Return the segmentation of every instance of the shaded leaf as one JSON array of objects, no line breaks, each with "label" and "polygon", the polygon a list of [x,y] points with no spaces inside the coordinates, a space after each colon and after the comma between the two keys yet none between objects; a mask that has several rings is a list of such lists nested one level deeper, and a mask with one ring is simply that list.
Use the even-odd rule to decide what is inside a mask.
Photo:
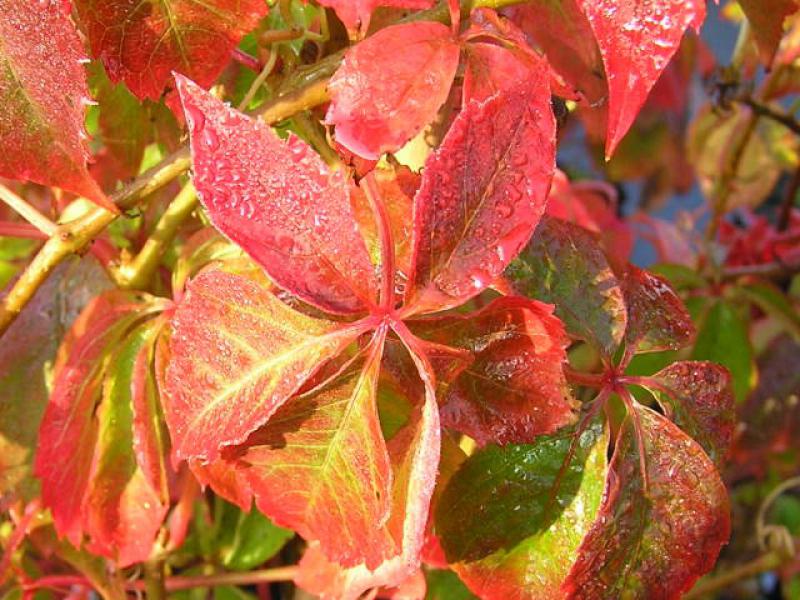
[{"label": "shaded leaf", "polygon": [[771,65],[783,35],[783,23],[786,18],[799,10],[796,0],[737,0],[750,24],[753,37],[758,48],[760,58],[767,67]]},{"label": "shaded leaf", "polygon": [[718,468],[722,466],[727,456],[733,436],[736,420],[730,374],[724,367],[708,362],[681,361],[673,363],[650,378],[654,383],[651,389],[666,413],[683,431],[687,433],[699,443]]},{"label": "shaded leaf", "polygon": [[440,148],[427,160],[420,189],[415,199],[414,226],[417,300],[422,310],[456,306],[482,291],[498,277],[528,242],[542,215],[555,166],[555,122],[551,107],[547,72],[540,72],[520,87],[499,93],[483,103],[469,102],[457,116]]},{"label": "shaded leaf", "polygon": [[316,306],[329,311],[343,313],[365,310],[375,299],[375,279],[373,269],[351,208],[345,175],[338,171],[330,172],[320,157],[305,142],[293,136],[283,142],[262,122],[253,120],[226,106],[185,78],[176,77],[190,130],[195,187],[214,225],[258,262],[278,285]]},{"label": "shaded leaf", "polygon": [[295,311],[258,284],[244,277],[219,271],[206,271],[191,282],[172,319],[171,356],[167,367],[164,393],[167,397],[165,412],[176,456],[185,459],[200,458],[205,462],[215,461],[221,447],[244,442],[248,435],[266,422],[275,411],[304,384],[326,360],[336,355],[363,331],[357,326],[349,326],[310,317]]},{"label": "shaded leaf", "polygon": [[348,566],[364,563],[369,570],[376,568],[393,548],[372,531],[386,521],[390,510],[391,472],[388,453],[381,433],[376,404],[376,396],[384,333],[378,333],[365,354],[332,381],[293,399],[273,415],[267,425],[252,435],[241,458],[259,509],[279,524],[295,530],[306,539],[319,541],[321,550],[332,561]]},{"label": "shaded leaf", "polygon": [[105,273],[93,257],[65,261],[49,276],[16,320],[3,335],[0,347],[0,496],[10,495],[16,492],[28,500],[37,492],[38,483],[31,477],[31,465],[37,441],[39,425],[48,400],[51,369],[61,339],[87,303],[112,285]]},{"label": "shaded leaf", "polygon": [[14,0],[0,0],[0,103],[3,108],[0,117],[0,142],[5,150],[0,157],[0,176],[31,181],[48,186],[57,186],[88,198],[100,205],[115,211],[113,205],[89,174],[85,164],[89,156],[84,127],[85,108],[90,101],[83,64],[84,54],[78,34],[69,17],[69,6],[60,0],[37,2]]},{"label": "shaded leaf", "polygon": [[441,569],[430,569],[426,571],[427,592],[424,600],[476,600],[477,596],[473,595],[455,573],[449,570]]},{"label": "shaded leaf", "polygon": [[562,319],[569,333],[594,345],[607,356],[612,356],[622,339],[627,325],[626,305],[621,287],[596,236],[579,226],[544,215],[531,241],[518,260],[511,265],[507,274],[524,295],[555,304],[555,314]]},{"label": "shaded leaf", "polygon": [[752,386],[754,377],[753,352],[746,325],[737,314],[734,308],[721,299],[711,307],[702,319],[691,356],[695,360],[705,360],[721,364],[730,371],[735,396],[738,402],[743,402]]},{"label": "shaded leaf", "polygon": [[625,343],[629,352],[654,352],[666,350],[676,350],[690,344],[695,335],[694,324],[684,304],[666,280],[630,264],[622,280],[622,284],[628,311],[628,322],[625,334]]},{"label": "shaded leaf", "polygon": [[563,371],[569,341],[559,320],[553,316],[551,307],[532,300],[517,298],[500,298],[478,312],[415,321],[408,323],[415,334],[426,340],[469,351],[474,357],[448,386],[439,401],[442,424],[467,434],[479,443],[521,443],[533,441],[538,435],[550,433],[572,421],[574,404]]},{"label": "shaded leaf", "polygon": [[359,30],[364,32],[368,30],[372,13],[379,6],[414,9],[427,9],[433,5],[434,0],[317,0],[320,5],[329,7],[334,9],[338,17],[351,32]]},{"label": "shaded leaf", "polygon": [[[627,417],[618,436],[598,517],[580,546],[577,559],[564,586],[568,598],[599,600],[626,597],[676,599],[691,587],[698,578],[713,567],[720,549],[730,536],[730,518],[727,492],[714,466],[701,447],[663,416],[637,404],[634,413]],[[647,480],[646,489],[643,477],[634,418],[640,423]]]},{"label": "shaded leaf", "polygon": [[236,524],[234,535],[231,545],[224,553],[223,564],[227,569],[246,571],[256,568],[277,554],[287,541],[294,536],[294,532],[274,525],[268,518],[255,509],[247,513],[239,511],[239,518]]},{"label": "shaded leaf", "polygon": [[130,2],[126,0],[73,0],[81,22],[88,37],[94,56],[102,60],[111,80],[116,83],[122,81],[140,99],[158,100],[169,85],[173,71],[189,76],[204,87],[211,86],[230,59],[231,53],[243,36],[257,25],[259,21],[267,12],[267,4],[262,0],[161,0],[157,2]]},{"label": "shaded leaf", "polygon": [[337,141],[359,156],[375,159],[383,153],[396,151],[432,121],[448,95],[459,62],[459,45],[453,38],[449,28],[442,24],[433,22],[415,22],[391,26],[381,30],[349,50],[342,65],[333,76],[329,84],[331,103],[326,120],[336,126],[335,134]]},{"label": "shaded leaf", "polygon": [[560,586],[575,559],[581,540],[592,524],[600,504],[605,477],[608,434],[601,422],[596,421],[581,434],[568,466],[564,466],[573,440],[574,430],[539,438],[534,444],[499,448],[491,446],[479,451],[468,459],[450,481],[436,509],[436,527],[452,567],[475,593],[486,600],[558,598]]},{"label": "shaded leaf", "polygon": [[579,0],[583,10],[590,23],[602,55],[608,82],[609,98],[606,156],[610,157],[632,124],[648,95],[679,46],[685,30],[690,26],[698,30],[705,20],[705,0]]}]

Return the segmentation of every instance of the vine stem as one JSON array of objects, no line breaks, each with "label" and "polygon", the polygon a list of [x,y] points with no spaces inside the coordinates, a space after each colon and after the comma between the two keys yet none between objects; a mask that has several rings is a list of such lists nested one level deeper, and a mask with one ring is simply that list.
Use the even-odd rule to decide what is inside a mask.
[{"label": "vine stem", "polygon": [[47,240],[49,236],[48,236],[32,225],[28,223],[23,223],[4,221],[0,221],[0,236],[40,240]]},{"label": "vine stem", "polygon": [[35,208],[4,185],[0,184],[0,199],[27,221],[48,237],[55,235],[57,232],[57,225],[50,220]]},{"label": "vine stem", "polygon": [[[11,325],[52,271],[70,255],[80,252],[111,223],[119,216],[100,207],[93,207],[78,220],[58,226],[0,303],[0,335]],[[340,52],[330,56],[311,66],[299,69],[288,79],[286,92],[258,109],[254,115],[271,124],[328,101],[327,82],[338,67],[344,55]],[[188,147],[184,146],[110,197],[115,205],[123,211],[136,206],[144,201],[149,194],[163,187],[188,169],[191,161]],[[521,3],[526,0],[461,0],[462,15],[468,15],[475,8],[485,7],[497,9]],[[445,4],[440,4],[431,9],[412,14],[405,22],[420,20],[435,20],[446,23],[449,18],[449,10]]]},{"label": "vine stem", "polygon": [[739,580],[746,579],[767,571],[780,567],[786,560],[776,552],[769,552],[747,563],[729,569],[717,577],[709,578],[701,581],[689,592],[684,596],[684,600],[692,600],[709,596],[715,592],[722,590]]}]

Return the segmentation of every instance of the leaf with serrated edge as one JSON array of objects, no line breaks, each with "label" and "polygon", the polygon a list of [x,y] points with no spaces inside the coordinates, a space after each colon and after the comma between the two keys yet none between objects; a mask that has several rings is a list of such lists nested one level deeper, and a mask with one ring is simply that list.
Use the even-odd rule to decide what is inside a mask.
[{"label": "leaf with serrated edge", "polygon": [[157,2],[130,2],[126,0],[73,0],[94,55],[102,60],[111,79],[115,82],[123,81],[138,98],[158,100],[170,82],[173,70],[188,76],[204,87],[211,86],[230,59],[231,53],[244,35],[254,28],[267,12],[267,3],[263,0],[163,0]]},{"label": "leaf with serrated edge", "polygon": [[625,301],[620,284],[609,263],[599,240],[595,235],[579,226],[545,215],[527,247],[509,269],[508,275],[517,289],[527,296],[555,304],[555,315],[562,319],[569,333],[592,344],[607,356],[612,356],[623,338],[627,321]]},{"label": "leaf with serrated edge", "polygon": [[422,339],[469,351],[475,359],[463,369],[439,399],[442,424],[467,434],[481,444],[492,442],[503,444],[531,442],[539,435],[553,432],[574,420],[573,404],[563,370],[566,360],[565,350],[569,343],[560,320],[552,315],[552,307],[524,297],[500,298],[478,312],[410,321],[409,328]]},{"label": "leaf with serrated edge", "polygon": [[339,18],[350,32],[360,30],[364,32],[368,30],[372,14],[377,7],[407,8],[416,10],[429,8],[434,4],[434,0],[318,0],[319,5],[333,8]]},{"label": "leaf with serrated edge", "polygon": [[683,430],[698,442],[718,467],[722,466],[728,453],[736,424],[736,418],[730,373],[725,368],[710,362],[681,361],[672,364],[649,378],[642,384],[652,391],[668,416]]},{"label": "leaf with serrated edge", "polygon": [[[713,567],[721,547],[728,539],[731,527],[727,492],[713,464],[701,447],[666,418],[637,403],[634,414],[626,418],[618,435],[599,515],[578,551],[578,557],[563,588],[569,599],[610,600],[622,597],[676,599],[691,587],[698,578]],[[645,491],[633,417],[640,421],[648,485]]]},{"label": "leaf with serrated edge", "polygon": [[4,151],[0,157],[0,176],[14,179],[29,180],[40,184],[59,187],[86,197],[99,205],[116,210],[86,169],[86,163],[89,156],[84,127],[85,108],[90,100],[82,63],[84,56],[81,42],[63,2],[59,0],[32,2],[28,0],[0,0],[0,106],[0,138]]},{"label": "leaf with serrated edge", "polygon": [[228,107],[187,79],[176,76],[190,132],[195,187],[215,226],[250,255],[278,285],[319,308],[336,313],[364,311],[375,301],[376,289],[374,271],[352,210],[345,175],[339,171],[331,172],[316,152],[302,140],[292,136],[285,142],[279,139],[266,124],[252,119]]},{"label": "leaf with serrated edge", "polygon": [[698,30],[706,17],[705,0],[578,0],[588,19],[601,52],[607,76],[609,92],[608,127],[606,147],[606,156],[611,156],[619,143],[631,126],[648,95],[679,46],[685,30],[691,26]]},{"label": "leaf with serrated edge", "polygon": [[251,436],[241,458],[259,509],[280,525],[292,528],[306,539],[318,540],[323,551],[330,559],[345,566],[353,566],[362,562],[373,569],[387,558],[385,543],[372,532],[387,520],[390,508],[391,472],[388,453],[381,432],[376,403],[376,395],[385,330],[381,329],[363,354],[332,381],[293,399],[274,414],[266,425]]},{"label": "leaf with serrated edge", "polygon": [[244,442],[248,435],[265,423],[276,410],[328,359],[336,355],[363,332],[363,328],[309,317],[292,309],[258,284],[244,277],[219,271],[206,271],[191,282],[172,319],[171,356],[166,373],[166,417],[177,458],[199,458],[208,463],[218,458],[220,447]]},{"label": "leaf with serrated edge", "polygon": [[680,298],[665,279],[630,264],[622,279],[622,284],[628,311],[627,328],[625,334],[625,343],[630,352],[654,352],[666,350],[677,350],[691,343],[696,333],[691,317]]},{"label": "leaf with serrated edge", "polygon": [[601,501],[607,466],[608,432],[599,420],[589,426],[580,437],[569,465],[564,467],[573,439],[574,431],[570,429],[551,436],[540,437],[534,444],[499,448],[491,445],[471,456],[451,479],[438,504],[435,524],[452,567],[473,592],[486,600],[535,600],[560,597],[559,589],[574,560],[583,537],[592,525]]},{"label": "leaf with serrated edge", "polygon": [[59,534],[68,537],[73,544],[79,547],[83,528],[82,516],[85,493],[89,480],[97,435],[97,424],[94,418],[94,411],[101,393],[103,361],[108,351],[141,316],[143,305],[138,297],[128,292],[112,291],[95,299],[79,316],[61,347],[52,394],[39,430],[39,444],[35,460],[35,473],[42,483],[42,500],[44,505],[50,508]]},{"label": "leaf with serrated edge", "polygon": [[440,427],[433,385],[433,375],[419,357],[413,356],[425,381],[425,399],[408,425],[392,438],[388,445],[393,474],[391,509],[388,521],[377,530],[373,530],[372,535],[382,539],[387,549],[392,548],[390,557],[372,571],[363,564],[347,569],[327,560],[316,542],[310,544],[301,562],[296,581],[302,588],[327,600],[354,600],[370,588],[397,585],[413,574],[420,564],[420,554],[424,543],[429,505],[433,492],[439,460],[441,438]]},{"label": "leaf with serrated edge", "polygon": [[488,287],[525,246],[542,216],[555,166],[555,122],[551,106],[548,72],[542,71],[517,88],[501,91],[483,103],[471,101],[459,113],[440,147],[427,161],[420,189],[415,199],[414,215],[415,257],[417,299],[421,310],[435,310],[459,305]]},{"label": "leaf with serrated edge", "polygon": [[[147,392],[135,383],[140,355],[149,356],[161,325],[159,321],[150,321],[131,332],[110,359],[103,383],[103,396],[97,411],[98,429],[94,460],[84,502],[84,530],[89,538],[88,548],[94,553],[114,558],[121,568],[147,559],[152,551],[154,542],[169,505],[164,475],[155,479],[143,469],[134,445],[134,391]],[[147,437],[158,435],[155,431],[149,431]],[[143,431],[139,428],[139,440]],[[164,454],[162,446],[160,455]]]},{"label": "leaf with serrated edge", "polygon": [[416,22],[391,26],[377,32],[349,50],[342,65],[333,76],[329,84],[331,103],[325,120],[336,126],[335,134],[337,141],[356,154],[364,158],[376,159],[383,153],[396,151],[432,121],[447,98],[459,61],[459,45],[453,38],[449,28],[442,24],[433,22]]}]

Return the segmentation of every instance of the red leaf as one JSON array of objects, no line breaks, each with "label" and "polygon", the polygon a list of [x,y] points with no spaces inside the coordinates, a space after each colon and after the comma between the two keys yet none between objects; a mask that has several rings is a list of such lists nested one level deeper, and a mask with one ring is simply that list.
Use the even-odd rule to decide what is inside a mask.
[{"label": "red leaf", "polygon": [[440,441],[440,428],[432,382],[428,381],[426,387],[426,397],[412,423],[399,432],[389,443],[389,452],[393,470],[392,505],[389,520],[380,527],[374,527],[369,535],[383,539],[387,549],[391,548],[391,556],[372,571],[362,564],[351,568],[344,568],[327,560],[316,543],[311,543],[300,564],[300,571],[296,578],[297,585],[325,600],[355,600],[366,590],[375,587],[399,585],[419,568],[421,551],[424,544],[429,505],[433,491],[439,458]]},{"label": "red leaf", "polygon": [[292,309],[258,284],[241,276],[218,271],[206,271],[191,282],[172,319],[171,358],[166,370],[166,417],[177,458],[200,458],[210,463],[218,457],[221,446],[243,443],[248,435],[266,422],[275,411],[311,377],[326,360],[336,355],[363,332],[363,328],[309,317]]},{"label": "red leaf", "polygon": [[[617,440],[602,504],[597,519],[578,550],[578,557],[564,585],[569,598],[599,600],[620,598],[626,591],[635,590],[641,598],[677,599],[703,574],[713,567],[721,547],[728,539],[731,527],[727,492],[714,466],[700,446],[664,417],[643,406],[635,405],[635,412],[626,418]],[[638,417],[646,457],[640,461],[635,422]],[[640,467],[646,465],[646,489]]]},{"label": "red leaf", "polygon": [[728,453],[737,421],[730,373],[724,367],[708,362],[681,361],[672,364],[650,377],[643,384],[655,392],[656,397],[667,415],[683,430],[696,440],[703,448],[718,468],[722,466]]},{"label": "red leaf", "polygon": [[[563,90],[566,96],[583,96],[591,105],[601,101],[607,94],[607,86],[603,76],[603,64],[599,49],[592,33],[591,27],[576,0],[530,0],[524,4],[507,9],[506,13],[515,24],[530,38],[531,42],[545,53],[548,61],[569,90]],[[559,86],[553,85],[556,90]]]},{"label": "red leaf", "polygon": [[253,493],[244,473],[233,464],[223,459],[219,459],[208,464],[194,459],[188,463],[192,473],[203,487],[208,486],[218,495],[245,511],[249,511],[252,507]]},{"label": "red leaf", "polygon": [[56,0],[37,2],[13,0],[0,0],[0,68],[3,72],[0,76],[0,138],[4,151],[0,157],[0,176],[14,179],[29,180],[46,186],[56,186],[81,195],[112,211],[118,211],[89,174],[85,164],[89,156],[84,127],[85,108],[90,100],[83,66],[84,56],[80,40],[63,2]]},{"label": "red leaf", "polygon": [[231,53],[243,35],[253,29],[267,12],[267,4],[262,0],[206,0],[202,3],[191,0],[162,0],[158,2],[130,2],[126,0],[73,0],[95,56],[102,59],[111,80],[115,82],[123,81],[137,97],[158,100],[168,86],[173,71],[187,75],[206,88],[213,83],[230,59]]},{"label": "red leaf", "polygon": [[465,433],[482,445],[491,442],[503,444],[532,442],[538,435],[550,433],[572,421],[574,406],[563,371],[569,341],[560,320],[553,316],[551,306],[521,297],[497,299],[485,308],[475,313],[434,318],[410,322],[409,326],[420,337],[437,343],[468,350],[475,358],[448,387],[440,402],[440,411],[443,424]]},{"label": "red leaf", "polygon": [[185,78],[177,75],[176,79],[190,129],[195,187],[215,226],[256,260],[277,284],[306,301],[330,312],[347,313],[366,310],[377,297],[374,272],[350,205],[347,181],[341,171],[330,172],[322,160],[304,141],[292,136],[284,143],[262,122],[253,120],[230,108]]},{"label": "red leaf", "polygon": [[685,30],[691,25],[698,31],[705,18],[705,0],[579,0],[583,10],[590,23],[601,52],[607,75],[609,92],[608,125],[606,156],[610,157],[632,124],[652,88],[678,48]]},{"label": "red leaf", "polygon": [[306,539],[319,541],[321,550],[331,560],[348,567],[363,563],[372,570],[386,560],[394,548],[374,531],[388,520],[391,498],[391,468],[377,413],[376,396],[385,332],[382,328],[361,356],[332,381],[293,399],[275,413],[267,424],[250,438],[241,459],[256,500],[256,505],[276,523],[293,529]]},{"label": "red leaf", "polygon": [[751,26],[751,32],[758,48],[760,58],[767,67],[771,65],[783,35],[783,23],[786,18],[798,11],[798,4],[796,0],[739,0],[740,5]]},{"label": "red leaf", "polygon": [[77,319],[62,346],[57,364],[52,394],[39,430],[39,445],[35,461],[35,474],[42,480],[42,500],[52,511],[57,530],[62,535],[67,536],[74,545],[79,546],[85,525],[83,521],[84,503],[89,483],[98,432],[98,424],[94,417],[94,410],[100,398],[103,374],[101,363],[111,345],[117,343],[127,330],[140,316],[143,305],[134,294],[115,291],[100,296],[91,303]]},{"label": "red leaf", "polygon": [[318,4],[329,7],[334,9],[338,17],[351,32],[359,30],[364,32],[368,30],[372,13],[379,6],[414,9],[418,10],[430,8],[434,4],[434,0],[318,0]]},{"label": "red leaf", "polygon": [[528,241],[542,215],[555,166],[555,122],[551,107],[547,72],[543,71],[515,90],[501,92],[483,103],[469,102],[456,118],[441,146],[427,161],[421,187],[415,199],[415,254],[417,299],[421,310],[456,306],[487,288],[516,256]]},{"label": "red leaf", "polygon": [[331,102],[326,121],[336,126],[335,134],[338,141],[353,152],[365,158],[376,159],[383,153],[396,151],[432,121],[447,98],[459,61],[459,46],[446,26],[433,22],[417,22],[391,26],[381,30],[349,50],[342,65],[333,76],[329,84]]},{"label": "red leaf", "polygon": [[629,264],[622,281],[624,294],[628,309],[628,323],[625,335],[625,341],[628,352],[653,352],[665,350],[677,350],[687,345],[694,339],[695,329],[691,317],[683,303],[665,279]]}]

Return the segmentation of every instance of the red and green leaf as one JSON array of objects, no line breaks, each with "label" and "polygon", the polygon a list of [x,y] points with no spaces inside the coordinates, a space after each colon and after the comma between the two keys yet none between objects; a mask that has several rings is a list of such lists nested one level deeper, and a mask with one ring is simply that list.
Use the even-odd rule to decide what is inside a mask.
[{"label": "red and green leaf", "polygon": [[409,322],[412,331],[425,340],[468,351],[474,358],[447,387],[440,399],[440,412],[443,425],[465,433],[481,444],[492,442],[503,444],[532,442],[538,435],[551,433],[574,420],[574,405],[563,371],[566,360],[565,349],[569,343],[560,320],[553,316],[551,307],[529,299],[518,297],[499,299],[480,311],[468,314],[434,318]]},{"label": "red and green leaf", "polygon": [[767,67],[771,66],[774,57],[783,36],[783,25],[786,18],[798,11],[800,7],[795,0],[739,0],[739,4],[750,24],[753,37],[757,46],[761,60]]},{"label": "red and green leaf", "polygon": [[644,385],[653,391],[664,411],[678,426],[700,444],[718,468],[722,466],[728,453],[736,424],[736,418],[730,372],[715,363],[682,361],[674,363],[650,377]]},{"label": "red and green leaf", "polygon": [[329,83],[331,102],[326,121],[336,126],[335,133],[338,142],[361,157],[375,159],[385,152],[395,152],[433,120],[447,97],[459,63],[459,45],[445,25],[433,22],[417,22],[391,26],[381,30],[349,50],[342,64]]},{"label": "red and green leaf", "polygon": [[648,95],[679,46],[686,29],[691,26],[698,30],[704,21],[706,12],[704,0],[579,0],[582,9],[588,19],[601,52],[607,76],[609,93],[608,108],[608,128],[606,146],[606,156],[610,157],[631,126]]},{"label": "red and green leaf", "polygon": [[[618,435],[601,507],[597,518],[578,550],[578,557],[563,587],[569,598],[598,600],[619,598],[624,595],[646,598],[677,599],[714,565],[721,547],[727,542],[731,527],[727,492],[713,464],[701,447],[666,418],[637,403],[625,420]],[[640,471],[643,464],[647,472]]]},{"label": "red and green leaf", "polygon": [[434,4],[434,0],[317,0],[320,5],[333,8],[340,19],[350,32],[360,31],[364,32],[368,30],[372,14],[377,7],[386,7],[416,9],[424,9],[429,8]]},{"label": "red and green leaf", "polygon": [[176,77],[190,131],[195,187],[215,226],[250,255],[279,286],[322,309],[337,313],[364,311],[376,300],[375,274],[349,200],[348,182],[340,171],[331,172],[310,146],[294,136],[283,142],[262,122],[254,120],[228,107],[187,79]]},{"label": "red and green leaf", "polygon": [[548,216],[544,216],[530,243],[507,273],[517,289],[526,295],[555,305],[555,313],[564,323],[569,334],[592,344],[608,357],[612,356],[623,338],[628,320],[624,295],[620,284],[597,237],[582,227]]},{"label": "red and green leaf", "polygon": [[528,242],[543,213],[555,165],[555,121],[551,107],[548,74],[540,71],[536,76],[513,90],[500,92],[483,103],[469,102],[454,121],[441,146],[427,161],[420,189],[415,199],[414,219],[415,231],[416,302],[421,310],[432,310],[459,305],[488,287],[504,270]]},{"label": "red and green leaf", "polygon": [[85,109],[90,101],[83,64],[84,56],[78,33],[69,17],[68,5],[60,0],[33,2],[26,0],[0,0],[0,104],[4,107],[0,122],[0,138],[4,151],[0,157],[0,176],[15,179],[27,180],[48,186],[55,186],[88,198],[97,204],[116,211],[113,205],[90,175],[86,167],[89,155],[84,125]]},{"label": "red and green leaf", "polygon": [[607,429],[596,420],[581,435],[570,455],[574,430],[538,438],[532,445],[509,446],[501,448],[490,446],[470,456],[448,483],[437,505],[435,524],[451,566],[474,593],[487,600],[558,598],[560,587],[577,555],[579,544],[593,523],[600,505],[606,473]]},{"label": "red and green leaf", "polygon": [[365,331],[363,327],[314,318],[295,311],[259,284],[244,277],[219,271],[207,271],[193,280],[172,318],[171,356],[166,373],[166,417],[177,458],[213,461],[219,456],[221,446],[243,443],[250,433],[262,426],[285,401],[296,393],[324,362],[335,356]]},{"label": "red and green leaf", "polygon": [[267,12],[267,3],[262,0],[161,0],[157,2],[129,2],[125,0],[74,0],[81,24],[88,37],[94,56],[102,60],[111,79],[114,83],[123,81],[138,98],[158,100],[169,87],[173,72],[184,74],[206,88],[214,82],[230,59],[231,53],[244,35],[254,28]]}]

